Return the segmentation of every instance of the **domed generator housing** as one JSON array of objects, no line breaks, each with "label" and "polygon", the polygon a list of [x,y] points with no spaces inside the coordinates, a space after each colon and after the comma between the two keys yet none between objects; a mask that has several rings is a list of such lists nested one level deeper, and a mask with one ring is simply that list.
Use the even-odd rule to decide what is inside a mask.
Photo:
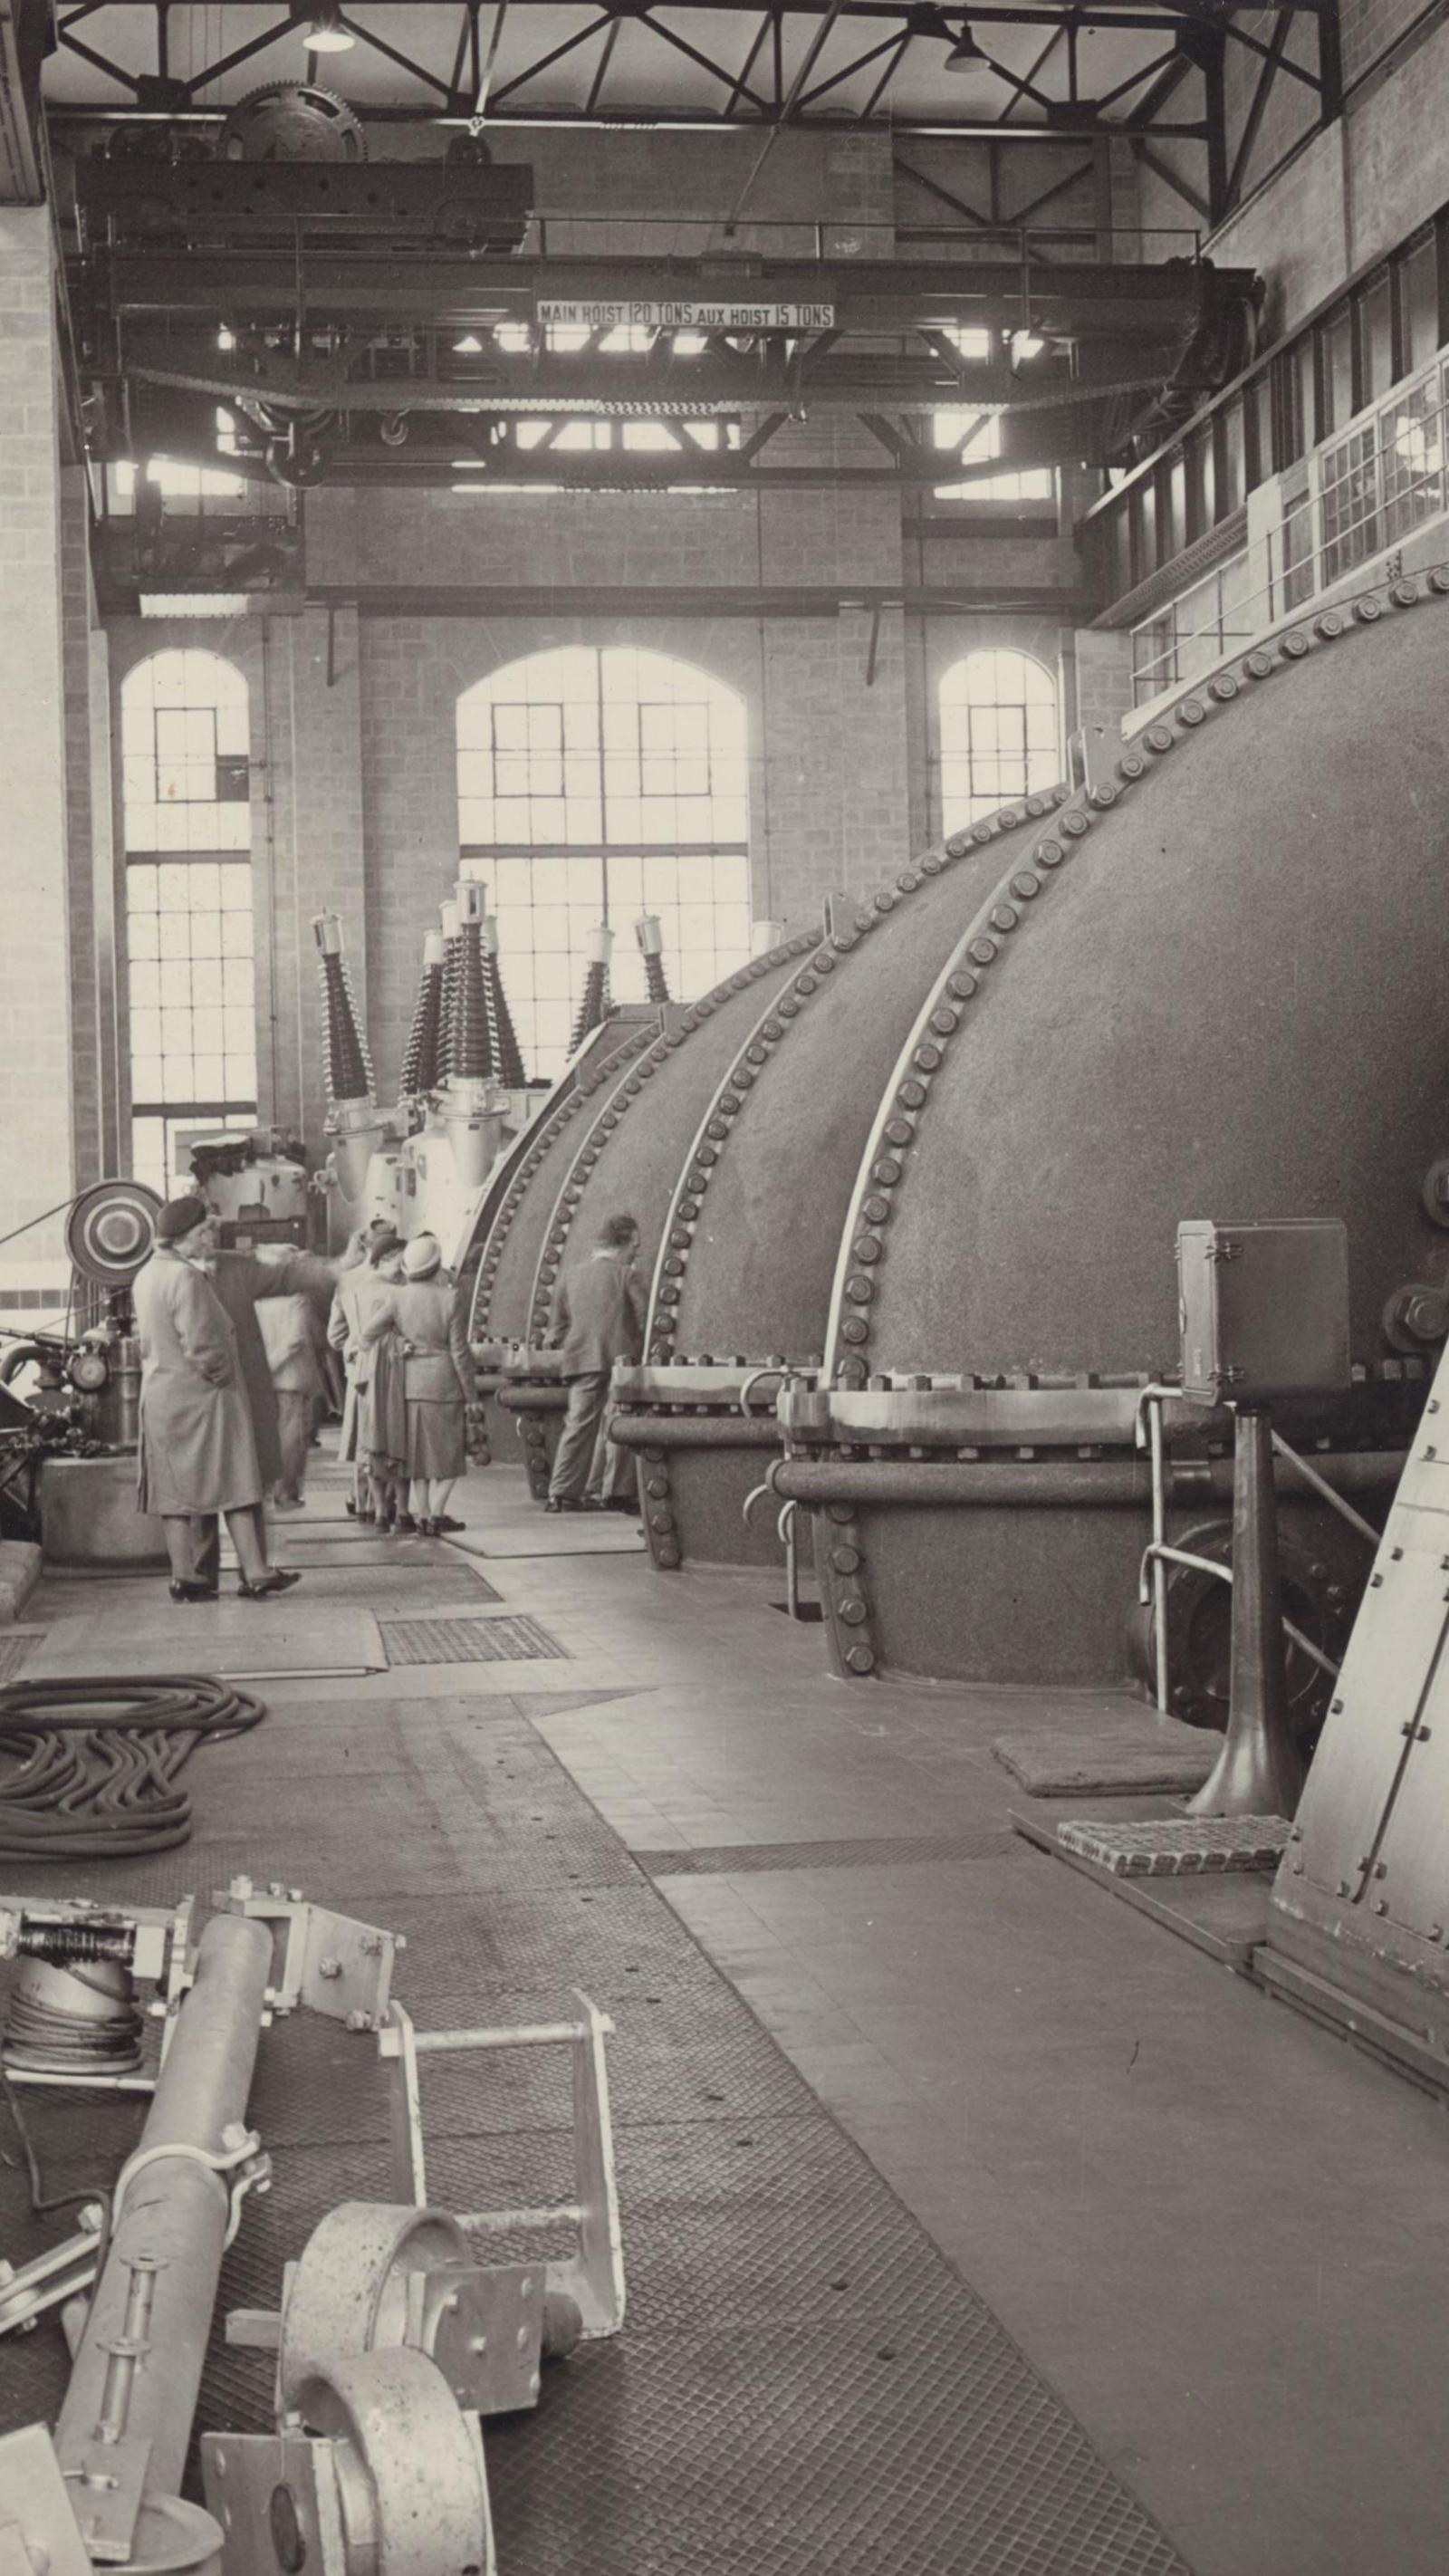
[{"label": "domed generator housing", "polygon": [[[1376,588],[1266,642],[1136,734],[1108,783],[1077,792],[1017,854],[943,965],[886,1087],[859,1170],[836,1273],[826,1354],[833,1385],[789,1401],[795,1456],[777,1482],[817,1512],[817,1554],[834,1658],[841,1669],[957,1680],[1117,1682],[1140,1666],[1139,1572],[1150,1530],[1148,1471],[1133,1436],[1141,1389],[1178,1364],[1174,1246],[1180,1220],[1342,1217],[1348,1229],[1355,1387],[1343,1400],[1282,1413],[1282,1434],[1379,1519],[1419,1403],[1449,1261],[1440,1180],[1449,1148],[1449,787],[1442,736],[1449,653],[1449,570]],[[1280,1463],[1287,1612],[1332,1654],[1368,1568],[1368,1550]],[[1179,1403],[1167,1408],[1170,1534],[1222,1555],[1230,1519],[1231,1421]],[[1185,1715],[1222,1715],[1226,1586],[1173,1580],[1174,1664]],[[1306,1664],[1294,1684],[1300,1724],[1312,1730],[1323,1680]]]},{"label": "domed generator housing", "polygon": [[643,1453],[646,1526],[656,1565],[780,1564],[779,1501],[759,1493],[747,1523],[743,1507],[780,1450],[775,1404],[787,1372],[814,1385],[824,1354],[836,1250],[877,1099],[938,971],[1018,843],[1061,801],[1059,789],[992,816],[927,854],[868,899],[831,898],[824,935],[764,998],[748,1035],[708,1101],[675,1184],[653,1284],[646,1365],[618,1381],[634,1407],[616,1423],[616,1436]]},{"label": "domed generator housing", "polygon": [[[588,1092],[590,1116],[574,1115],[540,1134],[541,1160],[530,1175],[525,1164],[507,1238],[498,1238],[489,1312],[490,1328],[520,1331],[524,1346],[508,1364],[497,1402],[519,1423],[533,1493],[542,1500],[566,1402],[551,1339],[558,1327],[558,1287],[572,1264],[586,1258],[606,1217],[627,1212],[641,1225],[641,1267],[646,1280],[654,1263],[676,1177],[703,1110],[758,1012],[760,985],[777,981],[790,960],[816,944],[804,937],[749,962],[687,1009],[670,1005],[625,1062],[616,1058],[598,1088]],[[494,1247],[490,1244],[480,1274],[480,1293]]]},{"label": "domed generator housing", "polygon": [[594,1031],[493,1174],[483,1197],[464,1267],[473,1282],[470,1328],[489,1449],[499,1463],[516,1461],[523,1424],[518,1414],[499,1414],[500,1388],[520,1373],[518,1355],[527,1339],[533,1278],[561,1173],[566,1166],[579,1121],[659,1033],[654,1019],[640,1025],[615,1015]]}]

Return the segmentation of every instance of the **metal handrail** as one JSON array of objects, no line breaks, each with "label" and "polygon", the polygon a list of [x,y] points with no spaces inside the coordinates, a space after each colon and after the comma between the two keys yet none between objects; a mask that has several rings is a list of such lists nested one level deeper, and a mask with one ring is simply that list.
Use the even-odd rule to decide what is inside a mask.
[{"label": "metal handrail", "polygon": [[[1156,1703],[1160,1715],[1170,1714],[1170,1686],[1166,1567],[1170,1562],[1218,1576],[1232,1585],[1232,1568],[1169,1545],[1166,1538],[1166,1470],[1161,1407],[1168,1398],[1181,1396],[1181,1387],[1152,1384],[1141,1390],[1136,1411],[1135,1440],[1137,1447],[1147,1446],[1150,1452],[1152,1537],[1143,1555],[1139,1580],[1139,1598],[1144,1606],[1151,1600],[1153,1615],[1153,1647]],[[1380,1534],[1272,1428],[1273,1450],[1296,1468],[1308,1484],[1377,1552]],[[1320,1668],[1336,1679],[1340,1668],[1280,1612],[1284,1633]]]},{"label": "metal handrail", "polygon": [[[1442,350],[1413,375],[1403,379],[1342,429],[1321,441],[1279,479],[1302,478],[1302,490],[1291,495],[1280,526],[1226,560],[1133,626],[1134,692],[1139,707],[1184,680],[1181,662],[1194,648],[1217,647],[1221,655],[1250,641],[1283,614],[1299,609],[1449,506],[1449,373]],[[1427,456],[1436,425],[1440,435],[1438,460],[1389,474],[1393,450],[1382,434],[1386,423],[1421,428]],[[1438,394],[1432,409],[1417,419],[1410,410],[1415,396],[1427,388]],[[1295,527],[1304,537],[1304,553],[1290,563],[1283,539]],[[1228,602],[1224,585],[1247,567],[1244,593]],[[1139,660],[1137,651],[1166,629],[1170,638],[1159,651]],[[1337,495],[1348,495],[1344,520],[1326,526]],[[1211,601],[1214,612],[1189,625],[1197,604]]]}]

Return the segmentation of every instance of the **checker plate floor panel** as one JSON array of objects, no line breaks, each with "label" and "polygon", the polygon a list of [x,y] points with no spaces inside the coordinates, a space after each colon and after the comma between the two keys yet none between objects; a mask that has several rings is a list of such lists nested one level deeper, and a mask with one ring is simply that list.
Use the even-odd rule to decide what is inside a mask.
[{"label": "checker plate floor panel", "polygon": [[[199,1829],[189,1850],[86,1874],[86,1892],[151,1897],[219,1885],[234,1866],[293,1882],[408,1936],[396,1986],[421,2027],[552,2017],[580,1984],[615,2017],[610,2055],[630,2303],[625,2332],[549,2372],[538,2412],[488,2426],[486,2441],[501,2568],[510,2576],[815,2576],[1188,2576],[1184,2562],[976,2296],[818,2102],[520,1715],[454,1701],[346,1713],[334,1703],[280,1705],[254,1737],[206,1750],[193,1770]],[[274,2158],[272,2191],[249,2201],[223,2273],[218,2308],[274,2306],[284,2265],[338,2200],[392,2197],[380,2070],[371,2040],[301,2017],[265,2033],[250,2111]],[[464,2212],[571,2197],[571,2146],[561,2074],[539,2055],[427,2064],[423,2092],[430,2198]],[[28,2095],[25,2104],[49,2190],[98,2186],[134,2146],[144,2109],[133,2101]],[[67,2372],[60,2329],[47,2319],[32,2337],[0,2343],[0,2430],[55,2414]],[[271,2357],[228,2347],[216,2331],[201,2395],[197,2430],[266,2427]],[[55,2241],[66,2222],[32,2217],[18,2162],[0,2163],[0,2245],[16,2261]],[[555,2239],[489,2240],[494,2255],[558,2251]]]},{"label": "checker plate floor panel", "polygon": [[382,1636],[390,1665],[455,1663],[568,1659],[567,1650],[533,1618],[519,1614],[470,1619],[454,1618],[383,1621]]}]

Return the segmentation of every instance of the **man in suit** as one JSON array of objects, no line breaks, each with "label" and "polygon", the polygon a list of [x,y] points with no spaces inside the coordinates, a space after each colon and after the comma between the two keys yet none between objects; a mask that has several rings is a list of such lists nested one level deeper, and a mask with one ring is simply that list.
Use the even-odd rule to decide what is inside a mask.
[{"label": "man in suit", "polygon": [[571,1271],[560,1285],[556,1314],[561,1331],[561,1374],[568,1387],[567,1413],[552,1472],[546,1510],[553,1514],[586,1506],[631,1510],[632,1463],[626,1453],[609,1442],[608,1392],[615,1361],[637,1362],[642,1354],[647,1301],[646,1286],[637,1265],[640,1235],[636,1219],[621,1213],[605,1220],[590,1256]]}]

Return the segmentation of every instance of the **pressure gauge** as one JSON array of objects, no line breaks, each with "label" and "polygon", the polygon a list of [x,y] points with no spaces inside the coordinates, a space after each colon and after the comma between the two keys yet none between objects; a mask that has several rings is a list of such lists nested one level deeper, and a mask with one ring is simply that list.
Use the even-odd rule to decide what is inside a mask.
[{"label": "pressure gauge", "polygon": [[97,1394],[108,1385],[110,1373],[108,1362],[103,1352],[96,1348],[83,1346],[73,1351],[66,1363],[66,1374],[73,1388],[84,1394]]}]

